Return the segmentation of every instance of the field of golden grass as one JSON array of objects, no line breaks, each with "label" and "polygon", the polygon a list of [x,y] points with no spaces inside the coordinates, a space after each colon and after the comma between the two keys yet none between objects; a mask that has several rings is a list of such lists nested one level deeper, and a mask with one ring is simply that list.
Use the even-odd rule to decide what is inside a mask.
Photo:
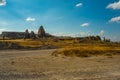
[{"label": "field of golden grass", "polygon": [[55,56],[59,56],[59,55],[73,57],[84,57],[97,56],[109,56],[116,55],[120,55],[120,50],[118,49],[101,49],[101,46],[100,49],[96,48],[98,49],[93,49],[87,48],[89,49],[75,48],[65,48],[61,50],[57,50],[51,55]]},{"label": "field of golden grass", "polygon": [[60,55],[67,56],[71,56],[84,57],[95,56],[101,55],[110,56],[120,54],[120,43],[113,43],[97,42],[83,43],[79,43],[79,41],[75,40],[66,40],[60,41],[62,40],[54,41],[54,39],[48,38],[47,39],[33,40],[29,39],[25,40],[21,39],[13,40],[0,40],[0,42],[3,42],[14,43],[24,47],[38,47],[46,45],[47,46],[56,46],[56,48],[61,48],[60,50],[56,50],[52,55],[56,56]]},{"label": "field of golden grass", "polygon": [[[5,42],[18,44],[18,45],[26,47],[39,47],[45,45],[49,45],[58,47],[63,48],[64,47],[74,45],[72,46],[76,45],[74,43],[75,41],[74,40],[68,41],[70,40],[60,41],[62,40],[54,41],[54,39],[48,38],[47,39],[43,39],[35,40],[29,39],[23,40],[23,39],[9,40],[0,40],[0,42]],[[78,43],[77,45],[79,45]]]},{"label": "field of golden grass", "polygon": [[105,56],[120,55],[120,44],[110,43],[93,43],[95,44],[90,43],[86,44],[84,43],[80,43],[78,44],[77,44],[66,46],[60,50],[55,51],[52,55],[56,56],[60,56],[58,55],[73,57],[73,56],[80,57],[84,57],[97,56],[101,56],[101,55]]},{"label": "field of golden grass", "polygon": [[112,47],[110,48],[116,47],[120,47],[120,43],[111,43],[101,42],[97,42],[93,41],[93,42],[80,43],[79,40],[59,40],[55,41],[54,39],[50,38],[46,38],[44,39],[38,39],[40,40],[36,39],[38,40],[26,39],[27,40],[21,39],[7,40],[0,40],[0,42],[4,42],[15,43],[20,44],[18,45],[22,46],[37,47],[41,45],[53,45],[61,47],[70,47],[75,46],[73,47],[81,46],[82,47],[86,46],[90,47],[88,46],[92,47],[95,46],[108,47]]}]

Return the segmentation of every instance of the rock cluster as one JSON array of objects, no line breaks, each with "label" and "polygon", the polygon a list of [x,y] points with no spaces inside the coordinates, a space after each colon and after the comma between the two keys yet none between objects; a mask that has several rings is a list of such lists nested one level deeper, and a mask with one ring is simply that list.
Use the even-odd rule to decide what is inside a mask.
[{"label": "rock cluster", "polygon": [[[35,35],[34,31],[29,32],[27,28],[25,31],[26,32],[2,32],[2,36],[3,40],[7,38],[12,39],[24,39],[22,38],[27,39],[38,39],[49,38],[50,37],[56,40],[55,38],[56,38],[60,40],[72,40],[75,38],[71,37],[64,37],[66,36],[62,37],[56,37],[52,35],[51,35],[48,33],[46,33],[44,27],[41,25],[38,30],[38,33],[36,34]],[[101,41],[102,40],[100,36],[89,36],[85,37],[80,37],[75,39],[79,39],[81,41],[79,42],[84,42],[88,41],[86,42],[93,41]],[[110,40],[103,39],[105,40],[103,41],[110,42]]]},{"label": "rock cluster", "polygon": [[79,39],[81,43],[82,42],[86,42],[97,41],[102,41],[101,37],[99,36],[86,36],[88,37],[84,37]]},{"label": "rock cluster", "polygon": [[49,37],[54,37],[48,33],[46,33],[43,26],[40,26],[39,30],[38,28],[38,33],[36,34],[35,35],[34,31],[29,32],[28,28],[27,30],[26,28],[25,32],[2,32],[1,37],[2,35],[3,40],[7,38],[8,39],[24,39],[22,38],[27,39],[37,39]]},{"label": "rock cluster", "polygon": [[29,33],[28,29],[26,30],[24,35],[24,39],[30,39],[28,38],[33,39],[37,39],[49,37],[54,37],[48,33],[46,33],[43,26],[39,26],[41,27],[38,29],[38,34],[35,34],[34,31],[31,31],[31,33]]},{"label": "rock cluster", "polygon": [[92,40],[97,41],[101,41],[101,37],[99,36],[89,36],[84,38],[87,40]]}]

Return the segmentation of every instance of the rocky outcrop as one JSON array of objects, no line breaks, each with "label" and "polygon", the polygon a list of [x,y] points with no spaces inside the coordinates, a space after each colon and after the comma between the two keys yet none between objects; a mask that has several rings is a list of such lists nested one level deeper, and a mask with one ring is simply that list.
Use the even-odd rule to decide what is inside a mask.
[{"label": "rocky outcrop", "polygon": [[98,41],[102,41],[101,37],[99,36],[86,36],[88,37],[83,37],[79,38],[79,42],[92,42],[90,41],[94,42]]},{"label": "rocky outcrop", "polygon": [[101,41],[101,37],[99,36],[89,36],[84,38],[86,39],[84,40],[89,40],[87,41],[91,40],[96,41]]},{"label": "rocky outcrop", "polygon": [[36,34],[32,31],[31,30],[30,37],[32,39],[36,39]]},{"label": "rocky outcrop", "polygon": [[24,39],[26,39],[30,38],[30,35],[28,29],[26,29],[24,35]]},{"label": "rocky outcrop", "polygon": [[40,26],[39,30],[38,31],[38,38],[45,38],[46,37],[46,33],[43,27],[44,26]]},{"label": "rocky outcrop", "polygon": [[35,34],[32,30],[30,34],[27,28],[25,31],[26,32],[2,32],[2,34],[1,35],[3,40],[7,38],[8,39],[24,39],[22,38],[27,39],[34,39],[39,38],[37,39],[49,37],[55,37],[50,34],[45,32],[43,25],[42,27],[41,25],[38,31],[38,34]]},{"label": "rocky outcrop", "polygon": [[103,41],[106,42],[111,42],[110,39],[105,39],[107,38],[103,37]]}]

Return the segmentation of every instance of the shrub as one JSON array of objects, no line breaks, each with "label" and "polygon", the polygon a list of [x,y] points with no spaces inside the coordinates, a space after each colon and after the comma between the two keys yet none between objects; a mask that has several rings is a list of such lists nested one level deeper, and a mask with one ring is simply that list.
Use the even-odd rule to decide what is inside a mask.
[{"label": "shrub", "polygon": [[66,49],[58,50],[52,53],[53,56],[64,55],[62,56],[76,57],[84,57],[97,56],[103,55],[104,56],[110,56],[118,54],[120,54],[120,51],[112,50],[91,50],[83,49],[83,50],[76,48],[71,48],[73,49],[70,48],[68,49]]}]

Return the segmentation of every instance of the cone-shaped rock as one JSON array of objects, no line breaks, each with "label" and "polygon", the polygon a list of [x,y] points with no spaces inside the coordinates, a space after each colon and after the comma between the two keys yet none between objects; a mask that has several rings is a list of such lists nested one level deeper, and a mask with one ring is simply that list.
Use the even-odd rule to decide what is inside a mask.
[{"label": "cone-shaped rock", "polygon": [[25,30],[24,39],[30,38],[30,35],[28,29]]},{"label": "cone-shaped rock", "polygon": [[43,26],[40,26],[39,30],[38,31],[38,36],[39,38],[43,38],[46,37],[46,34],[44,29]]},{"label": "cone-shaped rock", "polygon": [[30,38],[35,39],[36,37],[35,33],[32,31],[31,30],[30,37]]}]

